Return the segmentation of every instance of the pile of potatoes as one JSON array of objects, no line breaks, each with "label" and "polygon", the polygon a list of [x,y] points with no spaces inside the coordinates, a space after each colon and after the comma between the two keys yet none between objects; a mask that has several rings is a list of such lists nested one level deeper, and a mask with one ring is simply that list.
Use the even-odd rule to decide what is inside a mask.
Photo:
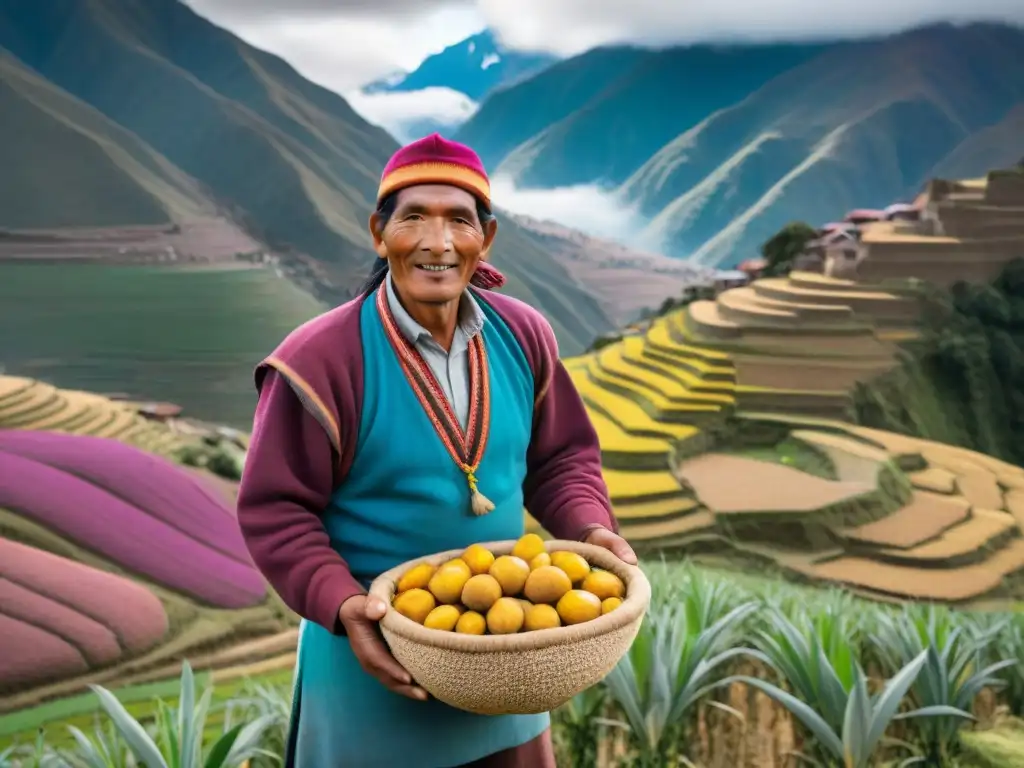
[{"label": "pile of potatoes", "polygon": [[510,554],[497,556],[481,544],[470,545],[459,557],[437,566],[419,564],[406,571],[398,581],[392,605],[402,615],[430,629],[474,635],[501,635],[584,623],[614,610],[621,604],[625,594],[624,583],[612,572],[593,568],[581,555],[567,551],[548,551],[542,539],[537,534],[526,534],[517,541]]}]

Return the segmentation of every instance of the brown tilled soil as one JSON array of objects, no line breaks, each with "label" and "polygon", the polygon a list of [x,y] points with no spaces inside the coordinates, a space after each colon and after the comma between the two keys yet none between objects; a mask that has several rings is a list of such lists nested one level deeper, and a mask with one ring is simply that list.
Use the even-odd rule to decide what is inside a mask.
[{"label": "brown tilled soil", "polygon": [[1024,489],[1012,488],[1005,493],[1005,506],[1009,513],[1013,515],[1020,527],[1024,530]]},{"label": "brown tilled soil", "polygon": [[840,480],[867,483],[872,485],[876,483],[880,465],[888,460],[888,454],[883,451],[864,444],[850,437],[812,430],[793,430],[791,437],[815,447],[827,454],[835,467],[836,475]]},{"label": "brown tilled soil", "polygon": [[937,536],[951,527],[966,520],[970,512],[970,504],[962,498],[943,496],[920,490],[915,492],[910,503],[883,519],[860,526],[838,531],[842,537],[861,543],[901,548],[915,547]]},{"label": "brown tilled soil", "polygon": [[700,501],[717,514],[789,512],[810,512],[872,491],[875,485],[862,482],[835,482],[807,474],[786,466],[742,457],[716,453],[709,453],[685,461],[680,465],[679,473],[694,489]]},{"label": "brown tilled soil", "polygon": [[981,596],[998,588],[1006,575],[1024,570],[1024,537],[1014,540],[983,563],[948,569],[906,566],[883,563],[863,557],[845,556],[831,561],[808,564],[793,563],[788,566],[811,578],[834,582],[914,599],[953,602],[965,601]]},{"label": "brown tilled soil", "polygon": [[699,510],[679,517],[647,523],[631,523],[628,518],[619,517],[622,534],[631,541],[647,541],[709,531],[715,527],[715,519],[713,514],[705,510]]},{"label": "brown tilled soil", "polygon": [[915,488],[946,494],[952,494],[957,491],[956,476],[947,470],[937,467],[930,467],[920,471],[907,474]]},{"label": "brown tilled soil", "polygon": [[1007,536],[1018,528],[1012,516],[1004,512],[980,509],[974,509],[971,517],[942,533],[939,537],[908,549],[885,548],[881,553],[897,559],[908,561],[929,561],[940,564],[945,560],[955,560],[974,553],[980,554],[984,549]]}]

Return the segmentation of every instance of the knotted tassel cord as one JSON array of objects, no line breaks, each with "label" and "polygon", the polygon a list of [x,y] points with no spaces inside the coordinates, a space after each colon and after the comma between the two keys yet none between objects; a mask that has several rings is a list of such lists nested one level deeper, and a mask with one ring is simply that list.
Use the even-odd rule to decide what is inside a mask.
[{"label": "knotted tassel cord", "polygon": [[486,514],[495,508],[494,504],[478,490],[476,477],[473,469],[467,465],[462,465],[462,469],[466,473],[471,496],[471,507],[474,514],[478,516]]}]

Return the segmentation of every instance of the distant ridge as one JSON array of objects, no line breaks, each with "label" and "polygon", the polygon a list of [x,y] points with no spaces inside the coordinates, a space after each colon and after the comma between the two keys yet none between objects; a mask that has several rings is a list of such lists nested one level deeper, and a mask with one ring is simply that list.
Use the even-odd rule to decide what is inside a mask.
[{"label": "distant ridge", "polygon": [[1017,130],[1024,97],[1024,30],[1014,26],[978,23],[959,26],[939,24],[867,40],[808,45],[694,46],[649,50],[627,47],[599,48],[555,64],[527,80],[494,93],[456,135],[479,149],[487,162],[525,188],[552,188],[596,183],[611,189],[651,220],[643,241],[660,240],[672,256],[692,256],[702,264],[731,266],[755,255],[760,245],[790,220],[831,221],[855,206],[881,206],[916,195],[931,174],[977,175],[1024,155],[1024,132]]}]

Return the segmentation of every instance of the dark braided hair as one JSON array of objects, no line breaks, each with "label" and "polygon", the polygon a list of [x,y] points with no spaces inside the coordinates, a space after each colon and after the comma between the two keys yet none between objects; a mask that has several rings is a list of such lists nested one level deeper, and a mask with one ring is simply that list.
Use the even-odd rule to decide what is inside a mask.
[{"label": "dark braided hair", "polygon": [[[376,257],[369,275],[360,290],[361,295],[367,296],[375,291],[384,281],[388,272],[388,263],[386,259]],[[396,209],[398,190],[383,198],[378,205],[376,211],[378,218],[378,234],[385,227]],[[481,226],[485,228],[489,222],[495,219],[494,213],[488,210],[481,200],[474,198],[476,203],[476,210]]]}]

